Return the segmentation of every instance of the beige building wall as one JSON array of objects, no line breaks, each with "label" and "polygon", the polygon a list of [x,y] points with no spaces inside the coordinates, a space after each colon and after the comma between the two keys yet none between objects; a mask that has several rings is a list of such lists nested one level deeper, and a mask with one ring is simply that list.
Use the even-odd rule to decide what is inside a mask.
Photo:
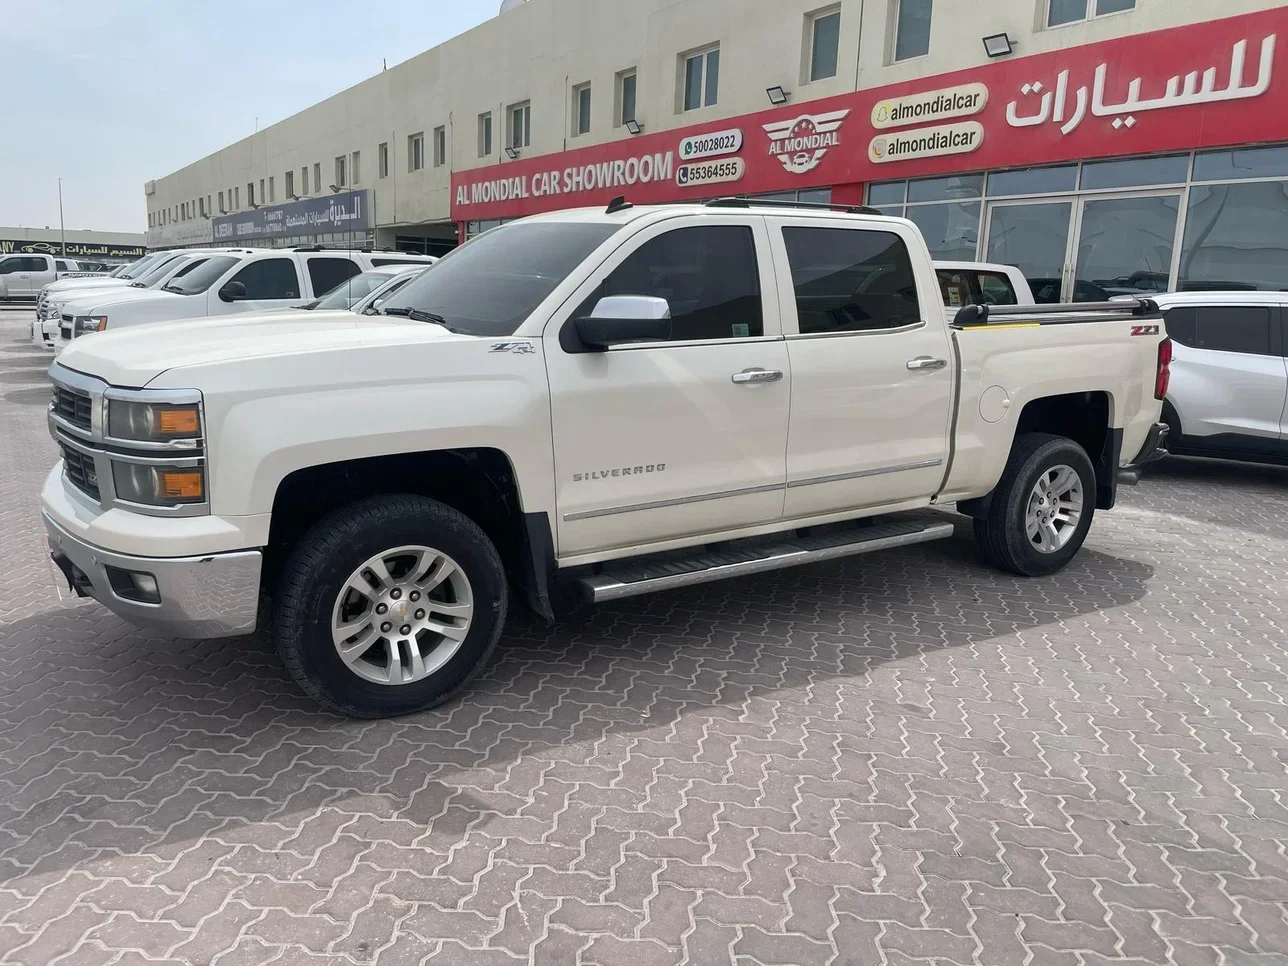
[{"label": "beige building wall", "polygon": [[[523,5],[180,170],[148,183],[146,195],[151,244],[176,244],[208,236],[209,222],[199,217],[158,228],[160,210],[209,199],[216,217],[220,190],[228,211],[249,209],[247,184],[273,181],[271,204],[286,202],[285,172],[293,170],[297,195],[324,195],[335,178],[335,158],[360,153],[360,172],[354,188],[372,189],[376,225],[386,228],[448,221],[450,172],[504,162],[507,110],[516,103],[531,102],[531,144],[521,152],[526,158],[631,136],[614,123],[616,76],[624,70],[638,71],[637,119],[649,133],[767,109],[766,88],[781,84],[796,103],[984,64],[983,36],[1007,31],[1021,56],[1278,6],[1273,0],[1136,0],[1136,9],[1047,29],[1047,0],[934,0],[929,55],[896,63],[893,56],[898,0],[608,0],[531,0]],[[715,106],[682,112],[683,54],[718,42],[720,49],[719,97]],[[808,84],[809,23],[816,13],[837,9],[842,13],[837,76]],[[591,84],[592,122],[589,134],[572,135],[572,90],[583,83]],[[492,112],[492,153],[480,158],[477,118]],[[424,134],[425,168],[409,171],[408,137]],[[434,131],[444,127],[448,152],[443,164],[435,165]],[[388,177],[379,177],[378,154],[380,143],[389,145]],[[301,169],[308,167],[309,192],[301,191]],[[321,186],[314,179],[315,165],[320,165]],[[229,193],[241,195],[234,209]]]}]

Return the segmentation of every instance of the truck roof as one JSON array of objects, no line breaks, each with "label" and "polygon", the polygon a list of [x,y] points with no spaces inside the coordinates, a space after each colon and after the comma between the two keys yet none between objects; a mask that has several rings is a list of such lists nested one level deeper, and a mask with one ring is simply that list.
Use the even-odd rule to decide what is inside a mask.
[{"label": "truck roof", "polygon": [[623,225],[643,220],[654,220],[685,215],[718,217],[730,213],[780,214],[796,218],[834,219],[838,216],[851,217],[880,222],[906,222],[902,218],[881,214],[877,210],[863,206],[831,205],[811,205],[750,198],[720,198],[705,202],[635,206],[615,201],[606,208],[602,206],[565,209],[524,217],[524,222],[577,222],[619,224]]}]

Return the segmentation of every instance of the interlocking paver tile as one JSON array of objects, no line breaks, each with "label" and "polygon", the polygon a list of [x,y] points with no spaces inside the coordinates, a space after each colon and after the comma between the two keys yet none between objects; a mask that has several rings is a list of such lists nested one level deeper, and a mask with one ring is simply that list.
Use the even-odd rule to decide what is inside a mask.
[{"label": "interlocking paver tile", "polygon": [[409,719],[356,723],[321,713],[294,689],[265,636],[218,642],[165,641],[61,592],[45,553],[37,494],[56,453],[43,423],[45,355],[23,341],[29,310],[0,309],[0,763],[0,965],[432,964],[914,966],[978,963],[990,966],[1265,966],[1288,962],[1288,471],[1177,460],[1161,464],[1097,521],[1083,555],[1058,577],[1024,581],[978,565],[963,525],[953,541],[577,611],[552,629],[517,614],[492,667],[454,704]]}]

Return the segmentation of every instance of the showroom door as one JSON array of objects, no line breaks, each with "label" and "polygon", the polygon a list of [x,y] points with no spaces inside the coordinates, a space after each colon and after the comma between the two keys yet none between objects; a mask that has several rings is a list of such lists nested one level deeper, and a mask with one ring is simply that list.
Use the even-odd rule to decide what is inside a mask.
[{"label": "showroom door", "polygon": [[985,261],[1018,267],[1029,283],[1037,303],[1052,303],[1061,301],[1069,271],[1071,230],[1075,199],[1067,198],[1058,200],[1034,202],[992,202],[989,207],[985,245]]}]

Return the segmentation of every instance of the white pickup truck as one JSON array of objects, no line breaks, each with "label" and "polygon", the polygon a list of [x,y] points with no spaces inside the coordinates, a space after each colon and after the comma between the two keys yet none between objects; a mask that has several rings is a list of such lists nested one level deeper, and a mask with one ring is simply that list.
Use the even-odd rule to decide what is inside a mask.
[{"label": "white pickup truck", "polygon": [[727,200],[701,206],[633,207],[618,199],[608,209],[572,210],[516,221],[478,236],[402,288],[371,318],[342,311],[251,315],[95,334],[76,340],[52,367],[51,430],[64,456],[43,485],[43,513],[53,558],[74,588],[131,620],[183,638],[250,633],[264,594],[283,660],[304,689],[327,706],[358,717],[404,714],[433,706],[460,690],[483,665],[504,627],[511,590],[549,620],[564,587],[600,601],[947,537],[954,529],[944,507],[972,515],[983,558],[1018,575],[1053,574],[1080,549],[1096,510],[1113,507],[1120,476],[1159,453],[1170,350],[1152,303],[998,308],[971,305],[948,319],[928,249],[912,222],[855,211],[812,210]]},{"label": "white pickup truck", "polygon": [[105,278],[107,273],[86,271],[74,260],[46,254],[13,254],[0,257],[0,301],[7,301],[36,299],[44,286],[65,278],[100,276]]}]

